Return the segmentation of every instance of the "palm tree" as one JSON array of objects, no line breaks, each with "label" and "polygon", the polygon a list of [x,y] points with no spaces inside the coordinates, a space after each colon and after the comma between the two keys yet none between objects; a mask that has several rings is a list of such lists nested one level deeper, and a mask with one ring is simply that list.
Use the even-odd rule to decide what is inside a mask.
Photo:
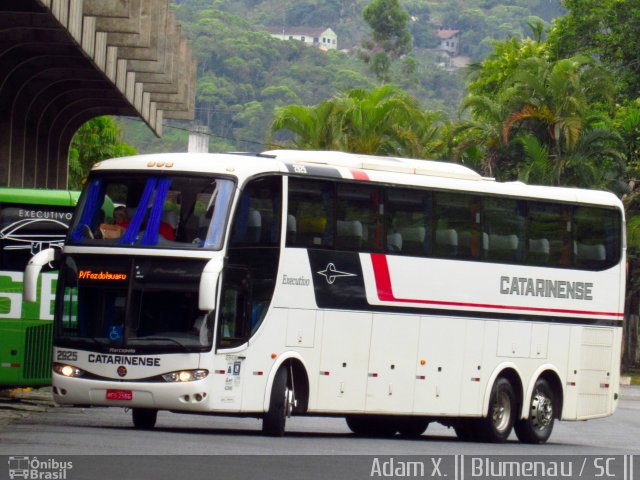
[{"label": "palm tree", "polygon": [[271,128],[271,136],[280,131],[287,130],[294,134],[293,144],[296,148],[337,150],[356,153],[393,156],[410,156],[418,158],[433,154],[438,145],[438,118],[435,114],[422,111],[417,101],[398,87],[388,84],[370,90],[355,89],[311,107],[296,105],[285,106],[276,110],[275,119]]},{"label": "palm tree", "polygon": [[592,102],[601,99],[610,102],[613,96],[613,83],[605,70],[595,65],[591,58],[584,56],[578,56],[553,62],[543,57],[534,57],[523,60],[518,71],[514,75],[510,86],[509,101],[512,111],[503,127],[503,139],[506,143],[512,130],[517,123],[528,122],[527,129],[538,130],[541,140],[546,140],[559,157],[563,150],[573,150],[581,132],[587,125],[587,116]]},{"label": "palm tree", "polygon": [[621,150],[622,140],[618,134],[607,129],[599,128],[594,128],[583,131],[576,143],[572,146],[571,150],[563,151],[559,157],[554,153],[549,151],[549,147],[531,133],[525,133],[518,136],[517,140],[522,145],[525,158],[518,168],[518,178],[524,182],[548,185],[568,185],[585,188],[618,190],[617,180],[621,177],[624,161],[624,155]]},{"label": "palm tree", "polygon": [[398,87],[388,84],[370,90],[355,89],[334,99],[339,113],[340,128],[344,137],[344,150],[356,153],[386,155],[407,155],[417,154],[416,146],[418,142],[417,129],[425,124],[425,117],[416,100]]},{"label": "palm tree", "polygon": [[295,148],[307,150],[319,149],[338,150],[340,143],[340,132],[336,128],[334,102],[326,101],[315,106],[289,105],[276,108],[275,113],[275,118],[272,124],[269,143],[273,143],[273,136],[276,132],[286,130],[294,134],[292,142]]},{"label": "palm tree", "polygon": [[469,165],[469,160],[477,157],[479,152],[479,162],[468,166],[478,169],[483,175],[505,179],[511,177],[514,166],[512,150],[509,140],[504,138],[502,134],[503,125],[509,114],[506,103],[501,96],[471,95],[463,100],[460,108],[461,112],[470,111],[472,117],[459,122],[452,132],[456,145],[452,152],[452,159]]}]

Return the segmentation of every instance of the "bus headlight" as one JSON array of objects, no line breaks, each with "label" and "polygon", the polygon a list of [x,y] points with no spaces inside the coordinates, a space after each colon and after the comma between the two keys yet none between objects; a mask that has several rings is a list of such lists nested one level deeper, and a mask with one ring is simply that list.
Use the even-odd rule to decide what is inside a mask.
[{"label": "bus headlight", "polygon": [[166,382],[187,382],[199,380],[206,378],[208,375],[208,370],[187,370],[183,371],[180,371],[163,374],[162,377]]},{"label": "bus headlight", "polygon": [[79,377],[81,376],[86,372],[74,366],[58,363],[53,363],[53,371],[63,376],[68,377]]}]

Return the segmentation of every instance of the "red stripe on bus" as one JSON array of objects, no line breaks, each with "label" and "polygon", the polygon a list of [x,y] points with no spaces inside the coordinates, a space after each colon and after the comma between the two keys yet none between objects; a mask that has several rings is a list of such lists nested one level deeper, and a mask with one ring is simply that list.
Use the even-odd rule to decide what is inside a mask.
[{"label": "red stripe on bus", "polygon": [[355,180],[360,180],[367,181],[370,179],[369,178],[368,174],[363,171],[356,169],[351,168],[349,169],[352,175]]},{"label": "red stripe on bus", "polygon": [[371,254],[371,257],[379,300],[391,302],[409,303],[431,305],[480,308],[487,309],[514,310],[538,312],[572,314],[623,317],[625,313],[561,309],[534,307],[485,304],[431,300],[420,299],[398,298],[393,294],[388,264],[385,254]]}]

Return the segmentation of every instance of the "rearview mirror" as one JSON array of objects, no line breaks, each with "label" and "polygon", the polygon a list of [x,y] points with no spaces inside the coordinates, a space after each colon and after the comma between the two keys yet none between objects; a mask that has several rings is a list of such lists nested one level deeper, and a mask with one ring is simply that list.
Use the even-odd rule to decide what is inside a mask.
[{"label": "rearview mirror", "polygon": [[60,254],[60,250],[53,248],[47,248],[34,255],[29,261],[26,267],[23,283],[23,301],[33,303],[37,301],[37,287],[38,277],[43,266],[49,264],[55,260],[57,260]]},{"label": "rearview mirror", "polygon": [[219,278],[224,266],[224,260],[221,256],[213,259],[211,259],[205,266],[202,273],[199,289],[199,309],[203,311],[211,311],[215,309],[217,293],[217,286]]}]

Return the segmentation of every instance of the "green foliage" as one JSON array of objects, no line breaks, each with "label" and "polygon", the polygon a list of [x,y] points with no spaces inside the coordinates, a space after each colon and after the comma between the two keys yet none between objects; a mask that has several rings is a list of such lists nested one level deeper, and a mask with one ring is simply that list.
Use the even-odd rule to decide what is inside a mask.
[{"label": "green foliage", "polygon": [[[498,9],[504,1],[468,0],[458,3],[417,0],[400,0],[395,2],[402,34],[394,40],[392,35],[380,38],[389,39],[390,50],[384,51],[380,44],[369,52],[373,71],[355,55],[353,48],[373,32],[363,17],[364,8],[373,8],[371,0],[302,0],[295,2],[280,0],[172,0],[171,5],[198,61],[196,96],[196,122],[209,126],[211,133],[210,148],[214,150],[259,150],[263,147],[276,107],[288,104],[314,105],[355,88],[369,88],[380,79],[398,85],[430,109],[453,114],[464,94],[463,74],[459,71],[446,71],[437,64],[441,61],[429,48],[437,46],[435,21],[442,21],[445,11],[451,11],[466,29],[480,27],[479,31],[462,30],[464,48],[481,48],[487,53],[492,47],[490,41],[525,29],[527,20],[533,15],[542,16],[555,10],[561,0],[508,1],[515,9]],[[352,48],[348,54],[337,51],[322,52],[293,41],[282,41],[268,36],[265,26],[289,26],[331,27],[339,36],[339,48]],[[157,139],[140,124],[123,120],[127,140],[143,151],[181,151],[186,149],[187,133],[170,127],[189,128],[185,123],[166,121],[163,138]],[[394,56],[400,46],[404,49],[399,61]],[[413,45],[404,42],[413,35]],[[388,25],[382,24],[379,29],[384,32]],[[501,24],[513,26],[499,30]]]},{"label": "green foliage", "polygon": [[500,41],[512,38],[523,38],[530,30],[529,23],[541,22],[545,25],[553,19],[565,12],[559,0],[504,1],[468,0],[453,1],[436,3],[431,10],[432,17],[437,18],[448,28],[453,28],[461,31],[461,46],[463,53],[469,56],[475,61],[479,61],[492,52],[494,40]]},{"label": "green foliage", "polygon": [[547,58],[547,46],[543,43],[528,38],[523,40],[511,38],[503,41],[492,41],[493,51],[479,64],[475,64],[470,67],[469,74],[470,83],[468,85],[468,91],[473,94],[480,95],[494,95],[503,87],[505,81],[516,73],[518,67],[523,60],[530,58]]},{"label": "green foliage", "polygon": [[291,142],[294,147],[302,149],[315,149],[336,150],[357,153],[425,158],[435,153],[441,146],[438,123],[440,119],[436,114],[422,111],[416,99],[410,96],[397,86],[387,84],[370,90],[356,89],[323,102],[313,107],[298,105],[289,105],[277,109],[275,119],[271,129],[274,135],[285,130],[294,135]]},{"label": "green foliage", "polygon": [[554,27],[548,36],[552,51],[559,58],[582,53],[596,56],[616,75],[618,87],[624,96],[635,96],[640,88],[640,63],[637,58],[640,47],[640,6],[637,0],[565,0],[565,5],[568,10],[566,15],[554,21]]},{"label": "green foliage", "polygon": [[393,58],[397,58],[411,50],[411,44],[412,38],[408,27],[409,15],[400,5],[399,0],[372,0],[365,8],[363,12],[363,17],[371,29],[374,42]]},{"label": "green foliage", "polygon": [[112,117],[102,116],[86,122],[76,133],[71,142],[69,150],[69,173],[68,188],[75,190],[79,189],[94,163],[106,159],[137,154],[135,148],[122,142],[120,128]]},{"label": "green foliage", "polygon": [[622,145],[622,138],[614,131],[606,113],[611,102],[614,82],[609,73],[587,56],[579,56],[553,61],[549,60],[546,49],[535,41],[522,43],[514,40],[496,43],[496,53],[477,69],[471,93],[462,103],[462,110],[471,112],[471,119],[463,121],[458,128],[458,158],[462,159],[469,147],[482,150],[481,172],[506,180],[516,177],[531,183],[617,189],[625,158]]},{"label": "green foliage", "polygon": [[410,52],[412,48],[412,37],[408,26],[410,17],[406,10],[401,7],[398,0],[372,0],[363,11],[363,18],[372,30],[372,40],[367,39],[362,42],[363,50],[360,57],[364,62],[369,64],[371,70],[380,81],[390,81],[389,73],[392,61]]}]

